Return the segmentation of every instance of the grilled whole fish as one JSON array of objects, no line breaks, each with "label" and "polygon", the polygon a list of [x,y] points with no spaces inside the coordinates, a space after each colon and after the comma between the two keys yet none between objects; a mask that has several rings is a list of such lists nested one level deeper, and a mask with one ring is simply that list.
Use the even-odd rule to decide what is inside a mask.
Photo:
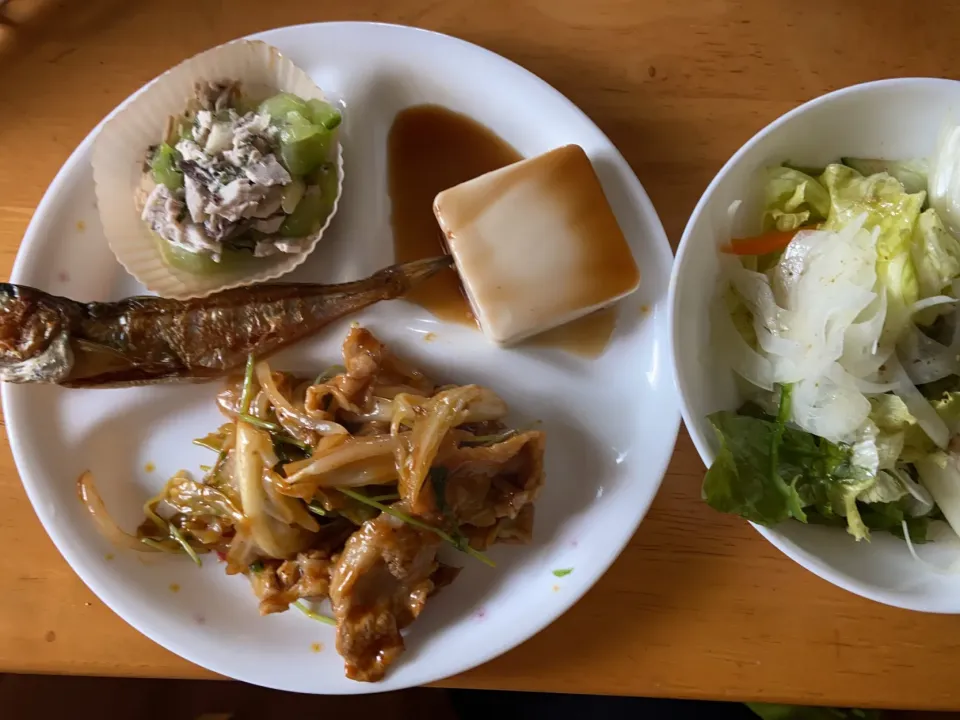
[{"label": "grilled whole fish", "polygon": [[452,263],[450,257],[439,257],[388,267],[361,281],[335,285],[280,283],[230,289],[203,298],[181,301],[151,296],[132,297],[116,302],[82,303],[28,287],[0,282],[0,380],[18,383],[55,383],[68,387],[115,387],[213,378],[243,366],[249,353],[262,357],[303,339],[331,322],[382,300],[393,299]]}]

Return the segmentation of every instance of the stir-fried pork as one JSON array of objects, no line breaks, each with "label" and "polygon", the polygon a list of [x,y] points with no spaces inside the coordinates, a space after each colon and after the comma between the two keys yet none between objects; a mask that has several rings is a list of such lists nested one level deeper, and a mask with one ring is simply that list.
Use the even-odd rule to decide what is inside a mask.
[{"label": "stir-fried pork", "polygon": [[431,576],[437,568],[436,555],[441,541],[434,533],[408,525],[387,514],[382,514],[375,519],[368,521],[348,540],[332,574],[330,586],[330,597],[337,623],[337,649],[344,658],[347,676],[355,680],[374,681],[382,678],[388,666],[403,652],[404,644],[400,630],[410,624],[420,613],[428,596],[434,588]]},{"label": "stir-fried pork", "polygon": [[445,486],[444,504],[461,524],[479,527],[491,527],[501,519],[515,520],[524,508],[534,502],[544,482],[543,459],[545,436],[542,432],[530,431],[492,445],[478,447],[460,446],[444,455],[443,462],[449,473]]},{"label": "stir-fried pork", "polygon": [[281,612],[300,600],[329,600],[337,627],[335,641],[350,679],[377,682],[404,650],[402,631],[422,613],[428,597],[455,578],[460,569],[437,560],[442,545],[459,566],[474,560],[494,565],[481,551],[496,543],[526,543],[532,539],[534,503],[544,483],[544,433],[533,431],[518,433],[505,425],[506,405],[492,390],[474,385],[438,385],[394,355],[366,329],[352,329],[343,344],[343,368],[332,368],[315,378],[271,371],[268,361],[256,362],[248,375],[233,377],[216,401],[229,422],[197,442],[219,453],[216,462],[202,482],[175,475],[154,504],[137,537],[167,551],[222,552],[228,574],[247,574],[264,614]]}]

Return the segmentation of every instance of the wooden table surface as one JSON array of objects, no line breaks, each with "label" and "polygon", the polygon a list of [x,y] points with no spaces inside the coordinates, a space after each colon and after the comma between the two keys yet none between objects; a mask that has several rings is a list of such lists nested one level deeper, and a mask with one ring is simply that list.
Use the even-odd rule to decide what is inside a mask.
[{"label": "wooden table surface", "polygon": [[[758,129],[804,100],[852,83],[893,76],[951,76],[960,65],[955,39],[960,4],[947,0],[908,3],[897,0],[591,0],[269,0],[10,0],[0,27],[0,275],[8,276],[20,239],[45,188],[76,145],[123,98],[169,66],[209,46],[258,30],[304,22],[349,19],[388,21],[448,32],[501,54],[531,69],[582,107],[621,150],[650,194],[674,246],[701,191],[726,159]],[[673,461],[648,517],[614,567],[579,604],[540,635],[499,659],[447,682],[449,686],[911,708],[960,708],[960,688],[953,663],[960,659],[960,617],[923,615],[881,606],[836,589],[783,557],[743,522],[711,512],[698,500],[702,466],[687,435],[682,432]],[[98,601],[66,565],[41,528],[25,496],[4,438],[0,468],[0,671],[172,677],[211,677],[135,632]]]}]

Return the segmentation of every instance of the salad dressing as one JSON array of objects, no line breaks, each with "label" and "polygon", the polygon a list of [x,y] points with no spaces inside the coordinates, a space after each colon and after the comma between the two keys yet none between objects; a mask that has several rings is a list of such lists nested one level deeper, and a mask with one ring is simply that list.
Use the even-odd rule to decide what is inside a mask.
[{"label": "salad dressing", "polygon": [[[434,214],[433,205],[437,194],[479,176],[522,160],[522,155],[488,128],[466,116],[436,105],[419,105],[402,110],[394,120],[388,136],[388,189],[392,206],[391,220],[396,261],[402,262],[434,256],[447,251],[445,239]],[[606,308],[526,340],[523,345],[556,348],[585,357],[597,357],[603,352],[613,334],[616,318],[616,308]],[[419,305],[443,321],[479,327],[456,272],[453,268],[443,271],[407,294],[406,299]]]}]

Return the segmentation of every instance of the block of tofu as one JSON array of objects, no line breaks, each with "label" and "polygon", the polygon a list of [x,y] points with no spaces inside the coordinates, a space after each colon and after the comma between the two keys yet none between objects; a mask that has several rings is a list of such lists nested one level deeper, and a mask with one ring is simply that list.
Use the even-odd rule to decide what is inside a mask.
[{"label": "block of tofu", "polygon": [[641,274],[587,155],[580,146],[568,145],[483,175],[437,194],[433,208],[456,264],[466,294],[485,336],[498,344],[509,345],[571,321],[616,302],[638,288]]}]

